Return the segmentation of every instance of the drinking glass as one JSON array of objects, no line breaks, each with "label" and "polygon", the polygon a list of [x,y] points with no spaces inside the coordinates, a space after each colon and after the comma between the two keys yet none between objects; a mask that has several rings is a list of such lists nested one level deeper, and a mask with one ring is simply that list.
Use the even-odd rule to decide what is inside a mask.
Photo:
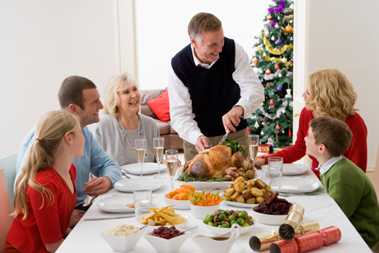
[{"label": "drinking glass", "polygon": [[[153,147],[156,161],[160,167],[163,161],[164,145],[164,138],[162,137],[154,137],[153,140]],[[158,174],[160,174],[160,170],[159,169]]]},{"label": "drinking glass", "polygon": [[165,152],[165,160],[168,171],[170,176],[170,180],[171,188],[173,188],[173,182],[176,171],[179,166],[178,151],[175,149],[167,149]]},{"label": "drinking glass", "polygon": [[280,191],[280,177],[282,176],[283,172],[283,158],[281,157],[274,156],[272,157],[268,157],[268,168],[267,174],[270,179],[271,183],[270,181],[271,186],[272,186],[274,182],[272,181],[278,181],[277,185]]},{"label": "drinking glass", "polygon": [[251,160],[255,161],[258,152],[259,142],[259,135],[249,135],[250,140],[249,149],[249,155]]},{"label": "drinking glass", "polygon": [[149,208],[153,207],[152,200],[152,191],[150,190],[136,190],[133,192],[134,208],[135,214],[138,221],[142,218],[142,216],[149,213]]},{"label": "drinking glass", "polygon": [[140,176],[142,176],[143,166],[145,155],[147,148],[147,140],[144,138],[140,138],[142,139],[136,139],[135,142],[135,146],[137,154],[137,160],[140,166]]}]

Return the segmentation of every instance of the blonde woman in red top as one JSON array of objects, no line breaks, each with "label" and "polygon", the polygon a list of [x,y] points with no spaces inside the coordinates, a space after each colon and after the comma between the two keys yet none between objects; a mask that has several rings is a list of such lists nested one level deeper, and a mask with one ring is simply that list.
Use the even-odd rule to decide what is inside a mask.
[{"label": "blonde woman in red top", "polygon": [[69,227],[76,221],[72,215],[76,202],[76,195],[75,184],[76,170],[72,163],[74,159],[82,155],[83,152],[84,140],[79,121],[75,115],[63,110],[50,112],[42,119],[38,125],[36,133],[36,139],[31,148],[26,164],[17,180],[16,185],[15,210],[14,212],[15,218],[8,233],[5,252],[20,252],[24,253],[41,252],[55,252],[62,242],[69,230]]},{"label": "blonde woman in red top", "polygon": [[[310,121],[314,118],[322,116],[328,116],[345,121],[351,130],[353,135],[351,144],[344,154],[344,156],[353,162],[364,171],[366,171],[367,165],[367,128],[364,121],[355,108],[357,96],[351,83],[344,74],[337,70],[333,69],[326,69],[315,72],[310,75],[309,82],[304,94],[305,106],[302,110],[300,115],[299,124],[296,141],[293,145],[268,156],[282,156],[285,163],[291,163],[300,159],[305,155],[306,148],[304,138],[307,134]],[[312,160],[312,170],[318,175],[318,163],[314,157],[310,157]],[[256,164],[259,166],[267,163],[267,156],[256,159]]]}]

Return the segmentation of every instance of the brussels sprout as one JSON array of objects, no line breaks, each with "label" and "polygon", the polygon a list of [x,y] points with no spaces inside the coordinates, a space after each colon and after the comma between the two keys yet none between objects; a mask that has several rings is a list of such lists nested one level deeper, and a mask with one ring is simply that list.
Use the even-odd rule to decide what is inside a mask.
[{"label": "brussels sprout", "polygon": [[245,220],[243,218],[239,218],[238,217],[237,222],[240,226],[243,226],[245,224]]},{"label": "brussels sprout", "polygon": [[226,223],[225,225],[225,223],[221,225],[218,227],[226,228],[230,228],[230,224]]},{"label": "brussels sprout", "polygon": [[203,222],[208,224],[208,223],[212,221],[212,219],[211,215],[207,214],[209,215],[206,215],[206,216],[203,221]]}]

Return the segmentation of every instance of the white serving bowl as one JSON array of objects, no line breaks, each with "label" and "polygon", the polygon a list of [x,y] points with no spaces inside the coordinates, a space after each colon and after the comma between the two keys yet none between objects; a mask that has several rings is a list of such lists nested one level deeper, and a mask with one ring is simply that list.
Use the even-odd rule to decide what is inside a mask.
[{"label": "white serving bowl", "polygon": [[118,235],[118,236],[110,234],[108,231],[102,232],[102,236],[108,244],[114,251],[121,252],[126,252],[132,250],[135,246],[143,234],[143,229],[140,229],[136,232],[125,236],[123,235]]},{"label": "white serving bowl", "polygon": [[268,225],[280,225],[283,223],[287,216],[287,214],[283,215],[277,215],[265,214],[257,212],[254,210],[252,210],[252,216],[254,220],[260,223]]},{"label": "white serving bowl", "polygon": [[192,216],[198,219],[199,219],[203,220],[207,214],[211,214],[218,210],[220,206],[220,204],[216,205],[208,206],[201,206],[195,205],[191,203],[190,205],[191,211]]},{"label": "white serving bowl", "polygon": [[167,204],[173,206],[173,208],[180,210],[189,210],[190,208],[190,200],[178,200],[167,198],[165,195],[165,200]]},{"label": "white serving bowl", "polygon": [[196,190],[204,190],[208,191],[219,190],[223,190],[229,187],[232,182],[233,181],[215,181],[217,182],[211,181],[193,181],[187,182],[176,180],[176,184],[180,185],[187,184],[194,186]]},{"label": "white serving bowl", "polygon": [[151,235],[151,233],[147,233],[146,232],[145,237],[147,240],[154,248],[158,253],[171,253],[178,252],[184,241],[190,237],[190,233],[186,232],[185,233],[179,236],[169,239],[162,238],[157,236]]},{"label": "white serving bowl", "polygon": [[[234,229],[232,228],[222,228],[209,225],[202,222],[202,226],[211,234],[215,236],[216,236],[224,235],[229,233]],[[241,235],[252,231],[254,224],[251,224],[253,225],[243,227],[238,225],[237,225],[238,227],[239,235]]]}]

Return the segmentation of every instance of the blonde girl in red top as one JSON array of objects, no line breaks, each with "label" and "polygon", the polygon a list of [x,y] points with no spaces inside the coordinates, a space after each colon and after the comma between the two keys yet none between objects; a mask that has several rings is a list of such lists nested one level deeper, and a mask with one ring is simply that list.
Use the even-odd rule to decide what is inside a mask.
[{"label": "blonde girl in red top", "polygon": [[28,158],[22,173],[17,179],[16,186],[15,209],[13,213],[15,217],[8,233],[5,252],[55,252],[62,242],[69,229],[73,222],[72,215],[75,206],[76,200],[75,180],[76,174],[75,168],[72,163],[74,159],[82,155],[83,151],[84,140],[79,121],[76,116],[66,111],[62,110],[47,113],[38,124],[36,134],[36,139],[30,150]]},{"label": "blonde girl in red top", "polygon": [[[347,123],[353,134],[351,145],[345,152],[344,156],[353,162],[364,171],[366,171],[367,165],[367,128],[364,121],[355,108],[357,96],[353,88],[352,84],[343,73],[335,69],[326,69],[315,72],[310,75],[309,82],[304,94],[305,106],[301,112],[299,122],[299,127],[295,144],[268,156],[282,156],[285,163],[291,163],[300,159],[305,155],[306,148],[304,138],[307,134],[310,121],[314,118],[322,116],[327,116],[342,120]],[[318,168],[318,163],[316,159],[312,157],[312,170],[319,176]],[[267,163],[267,156],[256,159],[256,164],[259,166]]]}]

